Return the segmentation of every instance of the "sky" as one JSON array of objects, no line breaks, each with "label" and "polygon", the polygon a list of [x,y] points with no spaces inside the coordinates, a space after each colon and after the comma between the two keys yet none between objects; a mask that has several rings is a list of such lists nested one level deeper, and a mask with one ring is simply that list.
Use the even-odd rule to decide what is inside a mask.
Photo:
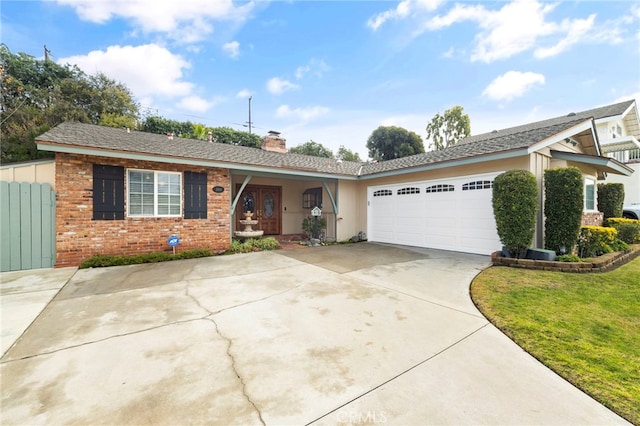
[{"label": "sky", "polygon": [[23,52],[42,60],[45,44],[57,64],[75,64],[90,75],[100,72],[128,87],[144,114],[248,131],[264,136],[270,130],[281,132],[289,148],[313,140],[336,152],[341,145],[367,159],[366,141],[378,126],[399,126],[419,134],[429,149],[425,128],[435,115],[459,104],[469,116],[473,135],[640,97],[640,4],[636,1],[556,1],[519,0],[509,1],[383,0],[270,1],[192,0],[2,0],[0,37],[13,53]]}]

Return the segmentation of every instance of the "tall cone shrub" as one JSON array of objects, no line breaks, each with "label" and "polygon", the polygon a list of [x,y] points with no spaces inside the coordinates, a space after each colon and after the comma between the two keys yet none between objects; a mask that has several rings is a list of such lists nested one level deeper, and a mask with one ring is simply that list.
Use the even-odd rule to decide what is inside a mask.
[{"label": "tall cone shrub", "polygon": [[604,216],[604,220],[611,218],[622,217],[625,194],[624,189],[624,185],[621,183],[608,183],[604,184],[598,184],[597,189],[597,205],[598,211],[602,212]]},{"label": "tall cone shrub", "polygon": [[492,202],[498,235],[502,243],[513,256],[517,258],[525,257],[528,248],[531,244],[535,230],[536,219],[538,190],[535,176],[531,172],[524,170],[510,170],[501,174],[494,179]]},{"label": "tall cone shrub", "polygon": [[545,224],[545,249],[554,250],[558,255],[572,253],[577,241],[580,230],[584,203],[583,178],[581,171],[575,167],[566,167],[545,170],[544,175],[545,200],[544,204]]}]

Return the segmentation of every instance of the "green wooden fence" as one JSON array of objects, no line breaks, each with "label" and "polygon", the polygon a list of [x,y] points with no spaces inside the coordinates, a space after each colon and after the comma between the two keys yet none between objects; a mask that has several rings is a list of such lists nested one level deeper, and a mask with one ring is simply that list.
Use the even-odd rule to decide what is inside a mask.
[{"label": "green wooden fence", "polygon": [[55,193],[49,184],[8,182],[2,181],[0,185],[0,272],[52,267],[55,265]]}]

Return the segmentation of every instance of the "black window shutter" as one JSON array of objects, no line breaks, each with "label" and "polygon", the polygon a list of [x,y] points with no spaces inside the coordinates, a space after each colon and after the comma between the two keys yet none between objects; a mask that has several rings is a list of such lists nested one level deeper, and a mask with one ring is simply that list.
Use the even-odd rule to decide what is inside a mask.
[{"label": "black window shutter", "polygon": [[184,219],[207,219],[207,172],[201,172],[203,173],[184,171]]},{"label": "black window shutter", "polygon": [[110,166],[94,164],[93,167],[93,220],[124,220],[124,178],[125,174],[124,167],[118,166]]}]

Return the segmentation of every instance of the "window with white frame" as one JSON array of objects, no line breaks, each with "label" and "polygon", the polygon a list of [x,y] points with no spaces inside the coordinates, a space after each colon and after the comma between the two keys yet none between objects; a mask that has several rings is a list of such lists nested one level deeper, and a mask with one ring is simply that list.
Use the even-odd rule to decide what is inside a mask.
[{"label": "window with white frame", "polygon": [[594,211],[596,208],[596,202],[595,198],[596,190],[596,183],[594,179],[586,178],[584,186],[584,209],[588,211]]},{"label": "window with white frame", "polygon": [[172,216],[181,216],[181,197],[182,189],[181,174],[173,172],[160,172],[141,170],[136,170],[130,169],[127,174],[128,180],[128,198],[127,203],[129,216],[147,216],[151,217]]}]

